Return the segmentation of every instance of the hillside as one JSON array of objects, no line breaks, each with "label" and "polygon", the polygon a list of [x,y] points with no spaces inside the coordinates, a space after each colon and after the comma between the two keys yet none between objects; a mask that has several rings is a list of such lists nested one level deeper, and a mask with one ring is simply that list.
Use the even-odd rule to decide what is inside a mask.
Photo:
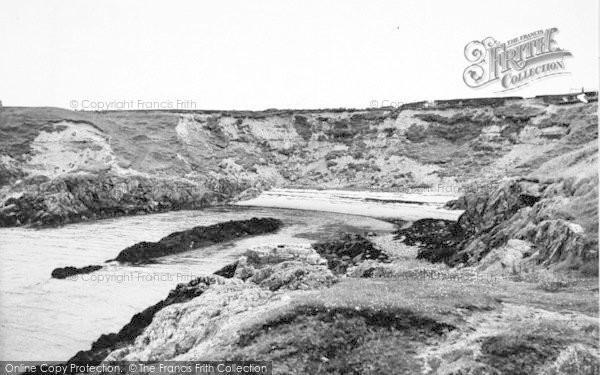
[{"label": "hillside", "polygon": [[365,110],[343,110],[236,112],[194,111],[190,112],[156,111],[76,112],[53,108],[3,108],[0,121],[3,172],[0,181],[5,188],[22,177],[62,178],[85,173],[106,173],[122,176],[137,175],[205,181],[210,177],[224,177],[258,186],[353,187],[389,189],[453,183],[460,185],[470,181],[495,180],[500,176],[525,174],[532,171],[546,160],[568,152],[596,139],[596,104],[571,103],[562,105],[548,104],[542,99],[508,99],[475,101]]},{"label": "hillside", "polygon": [[[412,103],[399,108],[314,110],[223,111],[147,111],[75,112],[61,109],[5,107],[0,111],[0,226],[24,225],[47,226],[98,218],[182,209],[194,209],[251,196],[271,187],[332,188],[410,192],[426,190],[453,195],[464,195],[462,204],[454,206],[475,215],[465,229],[474,230],[487,213],[468,210],[467,205],[498,193],[514,179],[527,179],[535,201],[501,213],[484,228],[485,232],[542,199],[544,206],[512,227],[511,233],[493,244],[498,247],[512,236],[539,242],[547,234],[521,233],[532,220],[539,225],[544,215],[557,215],[575,230],[586,250],[577,250],[577,254],[597,254],[597,208],[589,202],[597,202],[597,93],[586,93],[590,103],[583,103],[570,96],[481,99]],[[508,207],[492,204],[491,210],[503,210]],[[478,252],[477,261],[490,249]]]}]

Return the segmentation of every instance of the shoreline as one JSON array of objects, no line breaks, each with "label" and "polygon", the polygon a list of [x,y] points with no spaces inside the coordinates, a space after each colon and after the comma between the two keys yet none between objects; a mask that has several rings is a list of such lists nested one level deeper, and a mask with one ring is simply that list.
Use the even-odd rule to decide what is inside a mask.
[{"label": "shoreline", "polygon": [[[308,313],[303,309],[313,305],[322,307],[309,307],[310,315],[314,317],[315,311],[321,311],[323,319],[340,314],[348,319],[372,319],[379,314],[384,314],[390,307],[384,307],[386,303],[375,309],[366,308],[356,309],[353,301],[363,297],[348,295],[340,298],[339,292],[343,295],[358,287],[380,289],[379,283],[396,283],[401,280],[414,286],[418,285],[434,295],[421,295],[421,303],[436,306],[436,310],[447,303],[452,315],[458,313],[462,319],[448,318],[410,303],[404,308],[393,313],[393,317],[383,318],[391,324],[402,316],[410,322],[414,319],[405,317],[414,314],[419,321],[430,319],[433,325],[425,330],[440,331],[443,345],[454,342],[461,342],[465,345],[478,345],[471,337],[476,335],[464,332],[465,324],[461,319],[474,320],[493,320],[492,316],[500,311],[504,311],[502,320],[498,327],[510,334],[520,325],[513,323],[513,312],[519,314],[523,311],[529,311],[533,317],[529,324],[533,324],[536,319],[548,319],[546,315],[550,313],[570,324],[583,327],[597,321],[598,312],[597,305],[586,303],[577,308],[572,301],[590,301],[586,295],[568,293],[553,301],[547,300],[548,291],[538,289],[545,281],[542,273],[529,281],[515,280],[513,274],[473,273],[471,267],[459,270],[421,260],[414,259],[418,248],[404,245],[392,239],[392,235],[369,237],[376,247],[384,250],[390,260],[382,262],[366,259],[353,261],[354,265],[347,269],[337,267],[337,260],[333,263],[327,260],[327,266],[323,265],[323,253],[314,254],[315,245],[306,248],[283,244],[277,247],[261,246],[250,250],[235,262],[216,272],[214,276],[210,276],[179,285],[171,291],[167,299],[149,308],[123,328],[122,332],[129,332],[138,322],[144,322],[143,329],[135,328],[136,336],[132,337],[127,333],[127,342],[119,341],[122,334],[103,336],[91,347],[105,354],[109,342],[117,342],[104,361],[139,360],[165,360],[176,359],[160,355],[156,357],[147,357],[144,353],[146,345],[141,343],[149,337],[158,341],[156,345],[168,345],[169,340],[165,341],[156,335],[156,329],[164,325],[163,319],[172,319],[173,311],[193,311],[183,306],[189,305],[202,306],[202,310],[207,310],[206,315],[201,315],[202,319],[210,319],[212,306],[229,293],[240,294],[236,299],[229,300],[229,305],[249,304],[244,309],[263,311],[265,302],[269,312],[265,317],[257,319],[256,315],[245,324],[244,314],[231,316],[225,313],[214,322],[227,337],[232,334],[227,324],[231,324],[242,331],[232,339],[224,341],[245,353],[249,336],[253,337],[267,334],[264,327],[273,327],[269,321],[283,318],[269,317],[290,314],[292,317]],[[446,285],[445,289],[451,288],[472,289],[475,296],[462,295],[457,301],[455,295],[451,303],[443,297],[444,289],[437,290],[442,285]],[[432,365],[444,346],[429,345],[426,352],[429,358],[424,362]],[[580,280],[565,288],[583,289],[597,296],[598,291],[585,280]],[[501,295],[507,286],[522,292],[523,296],[494,298],[486,297],[487,293]],[[212,343],[208,359],[223,360],[219,357],[211,357],[222,350],[218,348],[226,344],[208,338],[202,339]],[[75,362],[81,361],[95,363],[100,359],[86,352],[81,352],[69,360]],[[324,242],[324,248],[347,249],[347,244],[343,241],[354,241],[356,237],[349,237],[336,245],[336,242]],[[285,272],[293,272],[285,262],[291,262],[305,271],[300,276],[288,277]],[[326,306],[336,306],[347,298],[352,309],[346,310]],[[277,363],[276,356],[270,359],[268,355],[259,359],[274,360],[275,367],[281,370],[283,363]],[[422,339],[418,335],[411,338],[409,342],[419,343]],[[313,299],[314,293],[323,294],[330,297]],[[570,311],[565,311],[561,304],[573,305]],[[142,318],[149,310],[152,314],[153,319]],[[183,355],[180,360],[193,360],[193,357]],[[330,293],[338,294],[337,302],[329,299],[334,296]],[[407,326],[399,329],[404,330],[411,326],[415,326],[415,321]],[[346,278],[338,279],[335,275],[341,273]],[[169,353],[169,349],[163,348],[159,353]],[[251,293],[252,297],[241,297],[246,293]],[[509,358],[501,366],[509,366]],[[341,253],[331,259],[341,259]],[[593,352],[578,352],[586,356]],[[235,278],[242,278],[241,285]],[[257,290],[253,283],[260,284]],[[241,328],[237,319],[241,319],[242,323]],[[457,336],[452,331],[462,332]],[[338,292],[327,292],[333,288]],[[463,354],[464,358],[469,358],[469,354]],[[312,272],[316,272],[315,276],[309,276]],[[565,324],[558,321],[552,324]],[[539,362],[530,365],[540,366]],[[178,302],[169,303],[169,299]],[[334,274],[327,274],[326,269]],[[288,324],[293,325],[293,318]],[[269,270],[271,267],[279,271]],[[219,332],[216,337],[222,337]],[[490,366],[498,364],[491,362]],[[396,286],[395,293],[399,292]],[[182,323],[176,323],[176,327]]]}]

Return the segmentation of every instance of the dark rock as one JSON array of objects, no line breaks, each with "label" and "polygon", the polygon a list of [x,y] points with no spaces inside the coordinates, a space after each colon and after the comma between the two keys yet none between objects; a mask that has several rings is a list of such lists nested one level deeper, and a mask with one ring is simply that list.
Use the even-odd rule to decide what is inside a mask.
[{"label": "dark rock", "polygon": [[221,180],[217,181],[208,180],[205,186],[182,180],[152,177],[132,176],[119,176],[105,173],[94,175],[72,175],[31,185],[20,197],[8,199],[0,204],[0,227],[8,227],[26,225],[37,227],[47,227],[56,226],[93,219],[107,218],[145,213],[161,212],[185,209],[200,209],[216,203],[225,202],[249,187],[232,181]]},{"label": "dark rock", "polygon": [[432,262],[447,262],[456,252],[458,246],[464,237],[464,230],[456,223],[448,220],[428,219],[416,220],[409,228],[399,229],[396,233],[396,239],[403,237],[406,244],[411,245],[420,245],[421,247],[417,256],[418,259],[426,259]]},{"label": "dark rock", "polygon": [[[539,200],[539,196],[533,193],[541,189],[531,181],[511,180],[502,184],[495,190],[490,191],[486,190],[469,192],[455,201],[447,204],[447,208],[457,208],[465,210],[457,222],[443,220],[425,219],[416,221],[408,228],[397,230],[397,239],[403,237],[406,244],[421,246],[417,258],[426,259],[432,262],[444,262],[450,265],[455,265],[470,260],[470,255],[460,252],[478,237],[485,235],[515,215],[521,209]],[[481,259],[492,247],[484,246],[478,248],[477,261]]]},{"label": "dark rock", "polygon": [[119,254],[115,260],[122,262],[133,262],[140,263],[149,261],[152,258],[158,257],[172,253],[175,253],[175,251],[169,253],[169,248],[164,244],[152,242],[141,242],[127,248],[119,253]]},{"label": "dark rock", "polygon": [[[474,265],[481,261],[491,250],[505,245],[512,239],[524,240],[532,243],[539,251],[534,254],[529,252],[526,258],[545,266],[566,262],[575,265],[597,261],[584,236],[584,230],[581,226],[567,220],[556,218],[562,204],[575,194],[576,189],[571,189],[568,182],[543,183],[533,179],[512,179],[501,184],[494,190],[469,192],[450,205],[452,207],[459,207],[465,211],[456,223],[431,219],[417,220],[410,227],[398,230],[396,239],[401,239],[407,244],[421,246],[417,257],[436,262],[444,262],[451,266],[460,264]],[[588,188],[593,189],[595,181]],[[588,186],[580,182],[579,186]]]},{"label": "dark rock", "polygon": [[71,266],[61,268],[57,268],[52,271],[51,277],[59,279],[64,279],[68,277],[80,274],[85,274],[93,272],[102,269],[102,266],[98,265],[89,265],[89,266],[78,268]]},{"label": "dark rock", "polygon": [[[512,180],[500,185],[497,189],[489,191],[485,190],[480,192],[477,191],[466,194],[458,200],[465,211],[458,221],[458,223],[468,235],[474,235],[487,232],[504,221],[510,218],[522,208],[530,206],[530,203],[536,199],[532,192],[542,189],[536,184],[528,181]],[[524,196],[530,196],[527,198],[521,198]]]},{"label": "dark rock", "polygon": [[369,240],[361,235],[353,234],[342,234],[339,239],[312,244],[312,246],[321,256],[327,260],[327,266],[336,274],[344,274],[350,266],[356,265],[367,259],[376,259],[383,262],[388,261],[388,256],[378,248]]},{"label": "dark rock", "polygon": [[187,230],[173,233],[163,238],[157,242],[142,242],[129,247],[120,252],[115,260],[121,262],[142,263],[146,263],[152,259],[163,256],[182,252],[204,247],[231,240],[245,237],[273,232],[279,229],[283,224],[280,220],[272,218],[253,218],[249,220],[244,220],[230,221],[209,226],[200,226]]},{"label": "dark rock", "polygon": [[444,209],[455,210],[463,210],[464,208],[462,205],[462,201],[458,199],[454,200],[451,200],[447,202],[446,203],[443,207]]},{"label": "dark rock", "polygon": [[521,194],[520,197],[523,204],[530,207],[532,206],[540,200],[540,197],[526,194]]},{"label": "dark rock", "polygon": [[238,262],[234,262],[225,266],[214,273],[216,275],[221,276],[225,278],[233,278],[238,264]]}]

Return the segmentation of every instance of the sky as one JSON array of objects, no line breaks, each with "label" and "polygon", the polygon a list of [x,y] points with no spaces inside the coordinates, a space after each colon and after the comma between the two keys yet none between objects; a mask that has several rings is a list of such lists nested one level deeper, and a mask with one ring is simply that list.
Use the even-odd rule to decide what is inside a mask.
[{"label": "sky", "polygon": [[[517,95],[524,96],[570,92],[582,88],[598,90],[599,44],[599,9],[597,0],[507,0],[500,2],[473,0],[343,1],[281,0],[167,1],[3,0],[0,15],[0,98],[5,106],[52,106],[76,109],[95,109],[99,106],[129,102],[135,107],[168,103],[183,109],[186,104],[197,109],[336,108],[360,108],[422,100]],[[469,64],[464,55],[465,46],[472,41],[492,37],[503,42],[538,29],[559,28],[555,38],[558,46],[571,52],[573,56],[564,60],[567,74],[536,81],[521,89],[500,93],[498,84],[475,89],[464,84],[463,72]]]}]

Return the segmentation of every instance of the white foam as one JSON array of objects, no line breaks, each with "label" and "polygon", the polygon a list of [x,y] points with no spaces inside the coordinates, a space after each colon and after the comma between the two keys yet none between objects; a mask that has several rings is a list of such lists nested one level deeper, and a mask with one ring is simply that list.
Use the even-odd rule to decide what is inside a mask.
[{"label": "white foam", "polygon": [[430,218],[450,220],[457,220],[463,211],[442,209],[442,206],[447,202],[458,197],[427,192],[420,194],[385,192],[299,189],[272,189],[253,199],[237,202],[236,205],[243,206],[266,207],[332,212],[383,218],[390,218],[408,220],[416,220],[426,218]]}]

